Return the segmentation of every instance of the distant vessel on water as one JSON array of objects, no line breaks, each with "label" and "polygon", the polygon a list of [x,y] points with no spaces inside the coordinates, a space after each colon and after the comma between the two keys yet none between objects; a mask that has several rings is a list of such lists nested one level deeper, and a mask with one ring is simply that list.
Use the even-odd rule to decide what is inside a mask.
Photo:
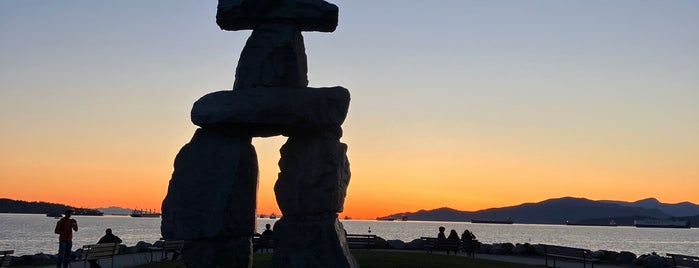
[{"label": "distant vessel on water", "polygon": [[496,220],[478,219],[471,219],[471,223],[477,223],[496,224],[512,224],[514,223],[512,219],[509,217],[505,220]]},{"label": "distant vessel on water", "polygon": [[154,210],[142,210],[134,209],[130,215],[132,217],[144,217],[157,218],[161,216],[161,213],[159,213]]},{"label": "distant vessel on water", "polygon": [[614,220],[610,220],[610,222],[605,224],[603,223],[586,223],[574,222],[566,221],[566,225],[577,226],[602,226],[613,227],[617,227],[618,225]]},{"label": "distant vessel on water", "polygon": [[674,220],[668,220],[648,219],[642,220],[634,220],[635,227],[644,228],[690,228],[690,221]]},{"label": "distant vessel on water", "polygon": [[[102,216],[105,214],[104,213],[100,211],[95,209],[79,208],[75,208],[73,213],[74,216]],[[47,217],[50,217],[59,218],[63,216],[63,212],[51,212],[46,214]]]}]

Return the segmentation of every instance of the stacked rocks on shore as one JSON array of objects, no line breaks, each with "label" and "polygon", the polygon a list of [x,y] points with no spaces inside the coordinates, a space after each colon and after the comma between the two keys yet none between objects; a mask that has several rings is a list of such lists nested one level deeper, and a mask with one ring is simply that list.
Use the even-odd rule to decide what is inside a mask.
[{"label": "stacked rocks on shore", "polygon": [[251,239],[254,231],[258,167],[255,149],[251,142],[253,137],[286,136],[288,140],[281,149],[280,173],[274,188],[277,201],[283,215],[275,225],[274,267],[359,267],[348,250],[343,227],[336,217],[342,210],[350,177],[349,162],[346,155],[347,145],[340,142],[342,134],[341,126],[348,112],[350,97],[348,90],[342,87],[308,88],[306,53],[301,31],[333,32],[337,26],[338,7],[321,0],[219,0],[217,22],[223,30],[253,30],[238,61],[233,90],[216,92],[204,96],[195,103],[191,113],[192,122],[200,127],[190,142],[181,149],[175,159],[174,170],[162,208],[162,234],[165,239],[186,239],[181,255],[187,267],[251,267],[252,252]]}]

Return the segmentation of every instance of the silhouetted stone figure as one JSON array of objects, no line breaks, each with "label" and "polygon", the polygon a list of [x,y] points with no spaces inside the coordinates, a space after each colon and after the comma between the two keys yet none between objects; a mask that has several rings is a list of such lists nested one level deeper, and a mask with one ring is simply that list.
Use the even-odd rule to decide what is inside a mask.
[{"label": "silhouetted stone figure", "polygon": [[336,6],[321,0],[218,0],[217,24],[224,30],[254,30],[241,54],[232,91],[223,91],[207,94],[195,103],[191,114],[192,122],[200,127],[190,142],[181,149],[175,160],[175,168],[162,209],[162,234],[165,239],[185,239],[186,243],[182,250],[182,257],[187,267],[252,267],[252,240],[255,224],[255,210],[258,167],[254,148],[251,143],[252,137],[289,136],[287,143],[281,148],[280,173],[274,190],[283,216],[275,225],[273,267],[359,267],[348,249],[342,225],[336,217],[342,210],[350,176],[347,146],[339,141],[342,134],[341,125],[346,118],[350,99],[349,91],[341,87],[308,88],[306,54],[301,31],[333,32],[336,28],[338,10]]}]

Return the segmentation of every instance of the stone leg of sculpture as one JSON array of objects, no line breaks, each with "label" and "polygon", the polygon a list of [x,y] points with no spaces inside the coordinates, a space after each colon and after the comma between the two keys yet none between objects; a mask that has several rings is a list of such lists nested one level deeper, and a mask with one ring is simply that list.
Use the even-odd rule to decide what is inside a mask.
[{"label": "stone leg of sculpture", "polygon": [[342,225],[337,219],[337,213],[342,211],[346,191],[350,176],[349,165],[346,155],[347,146],[339,142],[339,138],[326,132],[327,135],[307,135],[291,136],[281,150],[280,171],[279,178],[275,185],[275,194],[283,216],[275,225],[275,244],[273,260],[273,266],[279,268],[301,267],[332,268],[359,267],[347,248]]},{"label": "stone leg of sculpture", "polygon": [[273,259],[273,267],[283,268],[341,268],[360,267],[350,252],[345,242],[344,229],[335,214],[302,217],[284,216],[274,224],[274,229],[276,237]]},{"label": "stone leg of sculpture", "polygon": [[243,137],[233,132],[214,129],[198,129],[190,142],[181,149],[175,160],[175,167],[162,208],[163,212],[161,230],[164,239],[182,239],[186,242],[181,254],[188,267],[250,267],[252,257],[251,240],[255,227],[255,213],[258,169],[256,154],[250,137]]},{"label": "stone leg of sculpture", "polygon": [[253,267],[249,253],[251,252],[251,238],[237,237],[232,238],[216,238],[188,240],[182,250],[182,257],[183,261],[188,268],[193,268],[236,267]]}]

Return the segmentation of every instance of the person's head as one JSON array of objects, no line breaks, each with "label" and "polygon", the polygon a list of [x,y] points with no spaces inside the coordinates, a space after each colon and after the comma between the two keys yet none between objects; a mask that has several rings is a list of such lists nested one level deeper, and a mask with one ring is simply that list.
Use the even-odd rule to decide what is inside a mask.
[{"label": "person's head", "polygon": [[270,224],[266,224],[265,227],[267,230],[270,230],[271,226]]},{"label": "person's head", "polygon": [[68,218],[74,213],[74,210],[73,209],[69,209],[64,212],[65,217],[69,217]]},{"label": "person's head", "polygon": [[445,231],[445,227],[441,226],[439,228],[439,232],[442,233]]},{"label": "person's head", "polygon": [[456,230],[454,229],[453,228],[450,232],[450,236],[458,236],[458,234]]},{"label": "person's head", "polygon": [[470,231],[467,229],[464,230],[462,235],[465,235],[463,236],[468,235],[470,234]]},{"label": "person's head", "polygon": [[109,228],[108,227],[105,231],[107,235],[112,235],[112,230]]}]

